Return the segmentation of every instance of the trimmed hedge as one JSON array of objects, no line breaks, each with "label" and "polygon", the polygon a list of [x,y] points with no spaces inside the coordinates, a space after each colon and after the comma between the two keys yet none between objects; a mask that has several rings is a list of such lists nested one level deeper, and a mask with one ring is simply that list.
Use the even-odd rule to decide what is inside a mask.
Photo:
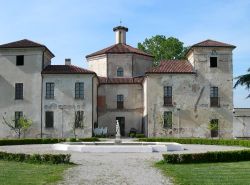
[{"label": "trimmed hedge", "polygon": [[21,162],[36,163],[40,163],[59,164],[72,164],[70,161],[71,154],[32,154],[14,153],[0,152],[0,160],[12,161]]},{"label": "trimmed hedge", "polygon": [[239,146],[250,147],[250,140],[245,140],[227,139],[215,139],[191,138],[140,138],[139,141],[152,142],[176,142],[182,144],[197,144],[214,145],[220,145],[235,146]]},{"label": "trimmed hedge", "polygon": [[50,144],[64,142],[68,140],[71,142],[83,142],[96,141],[100,141],[98,140],[100,139],[92,137],[94,138],[80,138],[76,140],[74,139],[76,138],[62,139],[53,138],[35,139],[30,139],[32,138],[24,139],[0,139],[0,146],[9,145],[18,145],[35,144]]},{"label": "trimmed hedge", "polygon": [[250,161],[250,150],[241,150],[239,151],[226,151],[201,153],[189,154],[163,154],[164,161],[167,163],[175,164],[194,163],[205,163],[224,162],[229,162],[246,161]]},{"label": "trimmed hedge", "polygon": [[100,141],[99,138],[95,137],[90,137],[92,138],[78,138],[74,139],[76,138],[71,138],[67,139],[67,141],[72,142],[93,142]]}]

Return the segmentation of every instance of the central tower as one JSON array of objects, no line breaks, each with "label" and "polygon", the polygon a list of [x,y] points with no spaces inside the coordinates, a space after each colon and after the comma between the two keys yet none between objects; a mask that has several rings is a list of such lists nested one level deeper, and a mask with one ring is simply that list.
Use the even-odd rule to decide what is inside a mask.
[{"label": "central tower", "polygon": [[118,27],[114,27],[113,30],[115,33],[115,43],[117,44],[121,44],[119,43],[123,44],[126,44],[126,33],[128,30],[129,29],[123,26],[116,26]]}]

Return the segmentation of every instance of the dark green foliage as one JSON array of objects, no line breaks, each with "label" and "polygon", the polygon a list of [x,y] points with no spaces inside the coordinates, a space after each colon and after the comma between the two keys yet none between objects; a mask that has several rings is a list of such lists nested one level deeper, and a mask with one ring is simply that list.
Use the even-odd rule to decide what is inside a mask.
[{"label": "dark green foliage", "polygon": [[70,164],[70,155],[68,154],[32,154],[14,153],[0,152],[0,160],[12,161],[21,162],[38,163],[42,163],[59,164]]},{"label": "dark green foliage", "polygon": [[[250,67],[247,71],[248,73],[244,75],[239,76],[235,78],[237,80],[234,86],[235,89],[238,85],[239,85],[247,87],[245,88],[249,90],[250,88]],[[250,98],[250,94],[246,97],[249,98]]]},{"label": "dark green foliage", "polygon": [[250,161],[250,150],[240,150],[238,151],[229,151],[209,152],[205,153],[185,154],[163,154],[163,159],[164,157],[165,162],[173,164],[192,163],[204,163],[223,162],[229,162],[246,161]]},{"label": "dark green foliage", "polygon": [[94,137],[92,138],[85,138],[73,139],[75,138],[65,139],[50,138],[38,139],[1,139],[0,142],[0,146],[9,145],[17,145],[34,144],[50,144],[64,142],[68,140],[71,142],[84,142],[95,141],[99,141],[99,139]]},{"label": "dark green foliage", "polygon": [[139,49],[154,56],[154,66],[155,66],[159,65],[159,61],[164,60],[180,59],[184,59],[185,58],[185,54],[187,50],[187,48],[183,46],[183,43],[176,38],[172,37],[167,38],[163,35],[157,35],[148,39],[147,37],[142,43],[138,43],[138,49]]},{"label": "dark green foliage", "polygon": [[140,138],[139,141],[152,142],[176,142],[182,144],[197,144],[214,145],[220,145],[235,146],[239,146],[250,147],[250,140],[245,140],[227,139],[214,139],[190,138]]}]

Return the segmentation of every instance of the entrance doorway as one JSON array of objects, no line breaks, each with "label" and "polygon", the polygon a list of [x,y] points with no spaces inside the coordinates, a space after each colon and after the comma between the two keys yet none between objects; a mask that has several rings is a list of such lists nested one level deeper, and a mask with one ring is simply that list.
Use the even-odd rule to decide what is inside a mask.
[{"label": "entrance doorway", "polygon": [[118,120],[120,128],[121,136],[125,136],[125,117],[116,117],[116,120]]}]

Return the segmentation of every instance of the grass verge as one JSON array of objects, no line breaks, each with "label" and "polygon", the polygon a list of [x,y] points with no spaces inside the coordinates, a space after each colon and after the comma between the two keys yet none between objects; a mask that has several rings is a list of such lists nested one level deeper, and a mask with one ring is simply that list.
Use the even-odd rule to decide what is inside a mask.
[{"label": "grass verge", "polygon": [[219,163],[211,163],[189,164],[168,164],[163,161],[155,163],[155,166],[163,171],[164,175],[169,176],[167,177],[172,177],[174,183],[181,185],[219,185],[217,184],[224,185],[238,185],[249,184],[250,180],[250,161],[245,162],[241,162]]},{"label": "grass verge", "polygon": [[62,177],[63,171],[71,167],[72,167],[72,165],[60,164],[61,165],[49,164],[34,164],[18,162],[6,161],[0,161],[0,184],[3,185],[36,185],[53,184],[58,181],[62,179]]}]

